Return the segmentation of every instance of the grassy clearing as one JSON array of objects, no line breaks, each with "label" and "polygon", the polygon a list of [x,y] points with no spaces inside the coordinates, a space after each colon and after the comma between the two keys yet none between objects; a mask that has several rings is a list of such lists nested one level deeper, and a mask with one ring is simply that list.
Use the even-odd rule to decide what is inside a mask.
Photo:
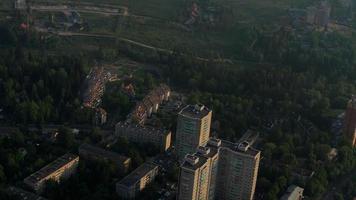
[{"label": "grassy clearing", "polygon": [[[130,14],[153,17],[144,19],[113,17],[109,17],[95,14],[81,13],[84,21],[88,22],[91,33],[116,34],[120,36],[160,48],[171,49],[178,49],[182,51],[189,52],[201,56],[208,57],[213,56],[232,57],[238,53],[246,36],[241,33],[242,28],[257,26],[264,26],[270,28],[278,27],[281,22],[286,15],[286,11],[290,4],[290,0],[221,0],[212,1],[213,5],[217,5],[231,11],[228,22],[224,22],[224,28],[219,24],[215,27],[209,27],[195,25],[191,32],[183,29],[176,24],[182,24],[187,18],[186,14],[187,10],[191,4],[192,0],[93,0],[82,0],[81,3],[87,2],[92,3],[111,4],[123,6],[128,6]],[[34,0],[37,2],[45,0]],[[64,0],[58,0],[62,2],[67,2]]]}]

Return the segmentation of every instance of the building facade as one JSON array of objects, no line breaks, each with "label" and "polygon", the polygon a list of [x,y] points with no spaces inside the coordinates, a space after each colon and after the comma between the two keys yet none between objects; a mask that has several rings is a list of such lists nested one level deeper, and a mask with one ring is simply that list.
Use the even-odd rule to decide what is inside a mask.
[{"label": "building facade", "polygon": [[212,114],[212,111],[203,105],[188,105],[179,112],[178,117],[176,133],[176,149],[179,159],[183,159],[186,154],[195,152],[196,149],[200,146],[205,146],[209,140],[210,134],[210,130]]},{"label": "building facade", "polygon": [[195,154],[187,154],[181,167],[180,174],[180,185],[178,193],[178,199],[183,200],[198,200],[203,199],[207,200],[209,199],[213,199],[215,190],[215,182],[217,174],[217,167],[218,153],[215,148],[204,147],[200,146]]},{"label": "building facade", "polygon": [[344,128],[344,132],[346,136],[354,147],[356,146],[356,96],[352,96],[351,100],[348,102],[345,114]]},{"label": "building facade", "polygon": [[42,168],[38,171],[32,174],[28,177],[24,179],[24,183],[29,187],[38,193],[41,193],[43,190],[47,181],[52,180],[56,182],[60,182],[63,179],[69,178],[73,173],[75,173],[79,162],[79,158],[78,156],[73,154],[68,153],[60,157],[51,163]]},{"label": "building facade", "polygon": [[145,120],[153,114],[158,112],[159,105],[163,103],[164,101],[168,101],[171,94],[171,90],[170,89],[167,85],[163,84],[161,84],[161,85],[155,88],[146,95],[142,101],[137,103],[134,109],[130,114],[129,116],[129,120],[135,123],[143,125],[145,122]]},{"label": "building facade", "polygon": [[126,173],[129,169],[131,164],[131,158],[109,151],[87,144],[82,144],[79,148],[79,155],[87,159],[94,160],[104,160],[109,161],[115,163],[117,167],[121,170]]},{"label": "building facade", "polygon": [[188,154],[185,158],[181,167],[179,181],[178,199],[181,200],[195,199],[204,200],[212,200],[216,199],[223,200],[252,200],[254,196],[260,159],[260,151],[253,149],[248,143],[244,142],[237,144],[212,138],[205,147],[198,147],[196,154]]},{"label": "building facade", "polygon": [[116,183],[116,191],[118,195],[119,196],[124,199],[135,199],[140,192],[149,184],[153,181],[158,174],[159,169],[158,165],[152,163],[146,162],[140,166],[122,180]]},{"label": "building facade", "polygon": [[119,137],[127,138],[129,141],[139,143],[150,143],[156,146],[157,147],[162,151],[164,151],[168,150],[171,146],[171,131],[169,131],[162,129],[155,128],[147,126],[143,127],[143,126],[137,124],[133,124],[126,122],[120,122],[116,124],[115,131],[115,135]]}]

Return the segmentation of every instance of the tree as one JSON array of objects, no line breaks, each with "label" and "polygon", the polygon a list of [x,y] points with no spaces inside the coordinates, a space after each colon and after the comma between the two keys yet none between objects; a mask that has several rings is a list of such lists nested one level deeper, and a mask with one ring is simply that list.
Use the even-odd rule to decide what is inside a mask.
[{"label": "tree", "polygon": [[68,148],[72,147],[75,141],[74,134],[69,128],[63,126],[59,129],[58,140],[58,144],[62,145],[63,147]]},{"label": "tree", "polygon": [[4,168],[0,163],[0,186],[5,183],[7,178],[6,177],[4,170]]}]

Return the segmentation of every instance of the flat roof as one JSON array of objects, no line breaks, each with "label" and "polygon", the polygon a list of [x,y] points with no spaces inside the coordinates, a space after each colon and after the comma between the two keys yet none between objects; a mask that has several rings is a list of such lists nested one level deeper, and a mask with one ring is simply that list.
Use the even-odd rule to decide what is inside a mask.
[{"label": "flat roof", "polygon": [[105,157],[109,159],[116,160],[120,162],[125,162],[129,160],[130,160],[130,158],[119,154],[115,152],[105,150],[101,148],[85,143],[79,147],[79,151],[81,150],[85,150],[89,152],[98,156]]},{"label": "flat roof", "polygon": [[42,168],[36,172],[32,174],[23,181],[28,182],[34,184],[39,181],[45,178],[59,169],[68,163],[80,157],[77,156],[77,155],[69,153],[66,154],[58,158],[49,164]]},{"label": "flat roof", "polygon": [[210,109],[203,105],[188,105],[182,109],[179,113],[179,115],[180,115],[192,118],[199,119],[200,119],[208,115],[211,111]]},{"label": "flat roof", "polygon": [[256,149],[252,148],[254,147],[249,146],[246,151],[243,151],[238,148],[239,143],[233,143],[225,140],[221,140],[222,142],[221,147],[224,148],[224,147],[229,149],[235,152],[236,152],[247,155],[255,157],[256,155],[260,153],[260,151]]},{"label": "flat roof", "polygon": [[259,136],[259,132],[258,132],[254,130],[248,129],[244,134],[238,141],[237,143],[246,142],[250,143],[248,144],[252,146],[258,138]]},{"label": "flat roof", "polygon": [[147,162],[141,165],[132,172],[117,183],[118,184],[123,185],[127,187],[130,187],[137,183],[137,182],[141,180],[142,176],[143,177],[150,172],[155,169],[159,166],[155,164],[150,162]]},{"label": "flat roof", "polygon": [[128,122],[124,121],[126,122],[120,122],[115,125],[121,128],[129,128],[135,130],[133,131],[138,131],[143,132],[149,134],[154,134],[167,136],[168,135],[172,132],[171,131],[161,128],[157,128],[150,126],[141,126],[141,125]]},{"label": "flat roof", "polygon": [[209,150],[207,154],[201,153],[197,150],[192,156],[198,157],[199,161],[195,164],[191,164],[191,163],[185,160],[182,165],[182,167],[192,169],[194,170],[199,168],[205,164],[208,159],[214,157],[218,152],[218,148],[214,146],[208,145],[205,146],[209,149]]},{"label": "flat roof", "polygon": [[10,195],[16,197],[16,199],[23,200],[48,200],[44,198],[35,194],[16,187],[10,186],[7,190],[7,191],[9,194]]}]

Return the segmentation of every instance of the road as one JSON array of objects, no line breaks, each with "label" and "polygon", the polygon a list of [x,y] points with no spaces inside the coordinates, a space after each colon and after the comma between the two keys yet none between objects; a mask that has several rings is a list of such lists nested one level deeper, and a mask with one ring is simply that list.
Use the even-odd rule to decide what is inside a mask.
[{"label": "road", "polygon": [[[57,35],[66,37],[77,36],[95,37],[98,38],[107,38],[114,39],[125,42],[129,44],[137,46],[143,48],[149,49],[154,51],[163,53],[172,54],[174,53],[174,51],[157,47],[125,38],[117,36],[105,34],[84,33],[73,32],[63,31],[56,31],[51,33]],[[230,60],[232,59],[220,58],[216,58],[210,59],[197,56],[195,58],[199,61],[208,62],[225,63],[230,64],[232,64],[236,61]],[[35,27],[35,31],[49,33],[48,29],[37,27]],[[182,57],[186,54],[181,53]]]}]

